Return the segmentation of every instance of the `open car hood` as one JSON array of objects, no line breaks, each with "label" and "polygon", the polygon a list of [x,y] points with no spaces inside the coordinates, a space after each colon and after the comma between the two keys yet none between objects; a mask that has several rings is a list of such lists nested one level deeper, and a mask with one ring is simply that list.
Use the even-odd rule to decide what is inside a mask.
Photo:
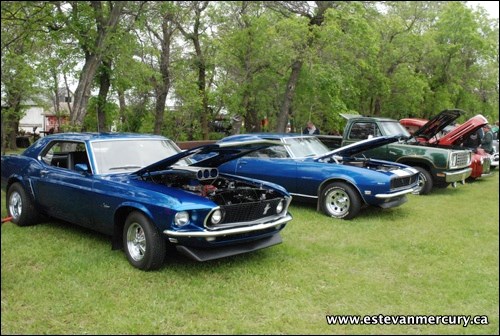
[{"label": "open car hood", "polygon": [[428,121],[427,119],[417,118],[404,118],[399,120],[400,124],[406,127],[416,127],[420,128],[424,126]]},{"label": "open car hood", "polygon": [[207,167],[217,167],[226,162],[236,159],[249,153],[255,151],[268,147],[278,145],[285,145],[279,141],[267,140],[256,138],[251,140],[217,143],[197,147],[187,150],[166,158],[143,168],[133,173],[134,174],[141,175],[157,171],[169,170],[168,169],[184,160],[186,164],[190,166]]},{"label": "open car hood", "polygon": [[445,145],[457,145],[464,141],[465,139],[488,123],[488,121],[485,117],[480,114],[478,114],[459,126],[458,126],[442,137],[437,141],[438,144]]},{"label": "open car hood", "polygon": [[464,111],[457,109],[452,109],[450,110],[445,110],[441,112],[437,115],[431,119],[424,125],[420,128],[414,132],[413,137],[420,137],[424,138],[428,140],[435,136],[447,126],[449,125],[464,113]]},{"label": "open car hood", "polygon": [[319,161],[332,156],[336,155],[345,157],[354,156],[368,150],[382,146],[391,143],[398,141],[402,136],[400,135],[395,135],[391,136],[381,136],[367,139],[344,146],[336,149],[315,159]]}]

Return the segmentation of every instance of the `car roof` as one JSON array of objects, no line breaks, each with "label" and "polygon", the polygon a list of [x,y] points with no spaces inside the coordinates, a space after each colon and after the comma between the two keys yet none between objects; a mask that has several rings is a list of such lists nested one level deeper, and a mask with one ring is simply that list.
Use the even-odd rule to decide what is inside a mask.
[{"label": "car roof", "polygon": [[51,140],[76,141],[90,142],[104,140],[118,140],[141,139],[149,139],[168,140],[164,137],[159,135],[132,133],[112,133],[100,132],[102,133],[83,132],[79,133],[75,132],[70,132],[66,133],[56,133],[42,137],[23,152],[23,155],[31,157],[36,157],[41,149],[45,147]]},{"label": "car roof", "polygon": [[246,134],[239,134],[226,137],[218,142],[225,142],[240,141],[251,140],[256,138],[274,140],[279,140],[283,138],[304,137],[315,137],[312,135],[303,134],[297,133],[250,133]]},{"label": "car roof", "polygon": [[152,138],[165,139],[165,137],[158,135],[149,134],[131,133],[124,133],[102,132],[99,133],[95,132],[84,132],[80,133],[72,132],[67,133],[62,133],[52,134],[45,137],[45,138],[50,139],[78,140],[81,141],[104,140],[109,139],[127,139],[148,138]]}]

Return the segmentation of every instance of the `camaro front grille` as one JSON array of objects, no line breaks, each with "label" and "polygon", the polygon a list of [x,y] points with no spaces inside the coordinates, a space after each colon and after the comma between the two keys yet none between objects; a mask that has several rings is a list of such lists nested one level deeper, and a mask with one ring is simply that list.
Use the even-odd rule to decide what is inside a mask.
[{"label": "camaro front grille", "polygon": [[417,183],[416,182],[418,178],[418,173],[414,175],[401,177],[393,178],[391,181],[391,190],[399,189],[405,187],[409,186],[415,183]]},{"label": "camaro front grille", "polygon": [[[223,218],[221,222],[216,225],[210,224],[210,218],[207,222],[207,227],[213,229],[231,226],[245,225],[263,218],[277,216],[276,209],[279,202],[283,200],[283,207],[286,208],[286,200],[279,198],[274,199],[254,202],[243,203],[224,205],[220,206],[220,209],[223,213]],[[286,210],[282,210],[283,213]]]}]

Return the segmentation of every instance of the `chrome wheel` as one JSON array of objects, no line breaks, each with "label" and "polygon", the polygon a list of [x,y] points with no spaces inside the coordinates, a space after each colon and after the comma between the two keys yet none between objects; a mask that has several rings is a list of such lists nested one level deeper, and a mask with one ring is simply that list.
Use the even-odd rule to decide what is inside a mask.
[{"label": "chrome wheel", "polygon": [[132,223],[127,231],[126,240],[127,246],[128,252],[129,250],[130,257],[136,261],[140,261],[144,258],[146,251],[147,246],[146,245],[146,240],[144,231],[141,225],[137,223]]},{"label": "chrome wheel", "polygon": [[147,271],[159,269],[162,265],[166,254],[166,240],[161,234],[159,230],[149,218],[139,211],[132,211],[127,217],[125,221],[122,236],[125,253],[129,262],[136,268]]},{"label": "chrome wheel", "polygon": [[19,219],[22,214],[22,209],[23,203],[21,195],[16,191],[13,191],[10,196],[9,201],[9,212],[10,214],[13,218],[13,220],[19,220]]},{"label": "chrome wheel", "polygon": [[6,204],[8,215],[12,217],[11,222],[19,226],[25,226],[37,224],[39,221],[39,214],[29,194],[26,193],[23,187],[19,182],[15,182],[8,188],[6,198],[7,201]]},{"label": "chrome wheel", "polygon": [[413,167],[419,171],[419,180],[418,185],[414,191],[412,193],[416,195],[425,195],[430,193],[433,187],[433,180],[431,174],[424,168],[417,166]]},{"label": "chrome wheel", "polygon": [[349,210],[351,203],[349,196],[345,190],[338,188],[334,188],[329,191],[325,198],[325,206],[328,212],[334,217],[343,217]]},{"label": "chrome wheel", "polygon": [[427,182],[426,176],[422,173],[420,173],[419,176],[419,181],[417,186],[412,193],[418,195],[424,187]]}]

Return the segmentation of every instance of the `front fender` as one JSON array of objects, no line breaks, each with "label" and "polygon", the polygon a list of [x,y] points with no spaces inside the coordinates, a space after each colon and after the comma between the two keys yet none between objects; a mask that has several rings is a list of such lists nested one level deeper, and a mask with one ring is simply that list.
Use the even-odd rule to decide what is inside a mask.
[{"label": "front fender", "polygon": [[144,205],[140,203],[131,201],[126,201],[128,202],[124,202],[117,207],[115,211],[115,218],[124,208],[131,209],[136,209],[140,211],[146,215],[150,220],[154,220],[154,217],[150,210]]}]

